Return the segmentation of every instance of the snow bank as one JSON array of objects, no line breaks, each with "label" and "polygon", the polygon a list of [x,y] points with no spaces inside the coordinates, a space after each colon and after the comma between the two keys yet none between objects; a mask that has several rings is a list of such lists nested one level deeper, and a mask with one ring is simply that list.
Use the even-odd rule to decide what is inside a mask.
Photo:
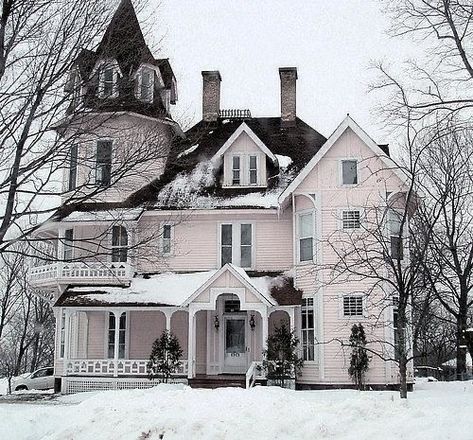
[{"label": "snow bank", "polygon": [[164,440],[259,439],[309,440],[319,439],[356,440],[402,439],[407,440],[471,440],[473,421],[471,416],[473,397],[473,386],[471,382],[443,383],[424,383],[416,392],[410,393],[408,401],[401,401],[396,392],[312,391],[293,391],[270,387],[257,387],[250,390],[228,388],[213,390],[197,390],[182,386],[161,385],[152,389],[102,392],[80,398],[78,404],[72,404],[69,396],[60,399],[57,405],[35,404],[0,404],[0,438],[21,440],[47,439],[51,440],[68,439],[80,440],[91,439],[145,439],[158,440],[162,434]]}]

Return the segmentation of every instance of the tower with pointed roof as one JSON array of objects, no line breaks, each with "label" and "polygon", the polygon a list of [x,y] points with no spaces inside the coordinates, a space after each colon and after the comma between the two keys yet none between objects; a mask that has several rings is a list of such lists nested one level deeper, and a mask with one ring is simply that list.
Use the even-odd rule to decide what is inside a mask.
[{"label": "tower with pointed roof", "polygon": [[[171,115],[171,106],[177,102],[177,89],[176,80],[168,59],[155,58],[146,42],[131,0],[121,0],[96,50],[83,49],[73,64],[66,87],[66,92],[71,98],[68,110],[68,119],[62,134],[75,137],[69,166],[64,175],[64,188],[68,197],[71,191],[82,193],[87,192],[97,194],[95,201],[104,200],[118,202],[126,200],[133,192],[162,175],[172,137],[180,130]],[[77,132],[82,133],[78,139]]]}]

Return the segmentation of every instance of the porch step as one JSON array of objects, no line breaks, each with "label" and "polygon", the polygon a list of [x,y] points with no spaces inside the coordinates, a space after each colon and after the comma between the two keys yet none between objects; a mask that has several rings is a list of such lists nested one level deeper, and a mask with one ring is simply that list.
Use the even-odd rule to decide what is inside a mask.
[{"label": "porch step", "polygon": [[213,389],[223,387],[236,387],[245,388],[246,382],[245,375],[217,375],[213,376],[199,375],[194,378],[188,380],[189,385],[193,388],[202,388]]}]

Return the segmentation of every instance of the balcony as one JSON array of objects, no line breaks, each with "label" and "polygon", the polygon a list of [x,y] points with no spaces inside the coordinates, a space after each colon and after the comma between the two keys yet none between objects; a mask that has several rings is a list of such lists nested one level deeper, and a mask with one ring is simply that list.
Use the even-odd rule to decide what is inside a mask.
[{"label": "balcony", "polygon": [[30,268],[29,275],[30,284],[34,287],[45,287],[60,284],[73,284],[77,285],[84,284],[120,285],[129,284],[133,276],[134,270],[128,263],[120,262],[58,262],[54,263]]}]

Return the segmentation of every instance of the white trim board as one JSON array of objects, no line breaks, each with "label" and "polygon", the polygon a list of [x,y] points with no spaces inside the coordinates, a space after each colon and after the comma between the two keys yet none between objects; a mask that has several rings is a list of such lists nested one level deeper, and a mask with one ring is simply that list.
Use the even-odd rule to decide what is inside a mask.
[{"label": "white trim board", "polygon": [[222,155],[230,148],[238,137],[244,132],[245,132],[260,149],[262,151],[275,163],[277,163],[277,159],[275,156],[261,140],[248,125],[244,121],[227,140],[223,145],[211,159],[213,161],[219,160]]},{"label": "white trim board", "polygon": [[408,183],[408,178],[389,156],[388,157],[373,140],[348,114],[332,134],[304,168],[300,172],[279,197],[278,201],[281,206],[286,199],[302,182],[325,155],[328,151],[343,134],[348,127],[373,151],[373,153],[377,156],[385,163],[388,168],[392,170],[403,183]]}]

